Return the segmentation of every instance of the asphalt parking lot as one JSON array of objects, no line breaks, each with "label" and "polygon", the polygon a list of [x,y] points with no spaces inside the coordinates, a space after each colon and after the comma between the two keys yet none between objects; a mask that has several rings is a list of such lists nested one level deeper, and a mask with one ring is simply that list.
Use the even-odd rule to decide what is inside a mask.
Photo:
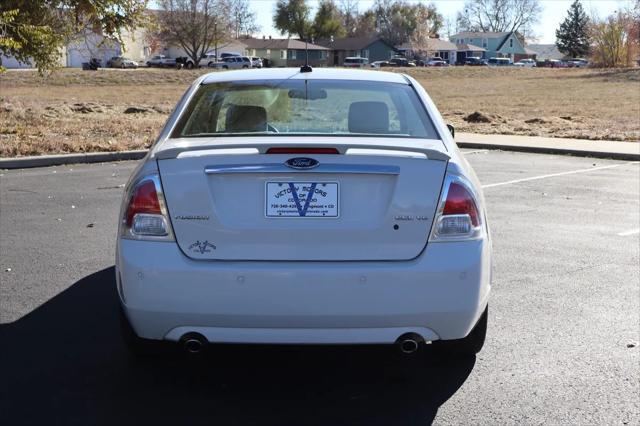
[{"label": "asphalt parking lot", "polygon": [[386,424],[640,424],[640,269],[640,168],[638,163],[534,154],[479,151],[466,153],[485,188],[494,247],[494,273],[487,345],[475,359],[451,361],[426,358],[425,362],[397,359],[384,347],[267,347],[227,346],[200,360],[174,356],[143,363],[132,362],[119,339],[117,304],[113,275],[115,231],[122,187],[136,163],[130,162],[0,171],[0,409],[2,424],[230,424],[317,425]]}]

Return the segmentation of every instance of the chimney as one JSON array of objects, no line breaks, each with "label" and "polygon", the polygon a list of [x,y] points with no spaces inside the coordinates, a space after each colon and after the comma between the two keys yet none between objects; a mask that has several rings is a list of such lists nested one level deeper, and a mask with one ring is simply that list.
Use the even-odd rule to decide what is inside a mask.
[{"label": "chimney", "polygon": [[263,40],[267,39],[266,38],[265,34],[264,36],[263,34]]},{"label": "chimney", "polygon": [[270,41],[272,38],[272,36],[270,34],[269,37]]}]

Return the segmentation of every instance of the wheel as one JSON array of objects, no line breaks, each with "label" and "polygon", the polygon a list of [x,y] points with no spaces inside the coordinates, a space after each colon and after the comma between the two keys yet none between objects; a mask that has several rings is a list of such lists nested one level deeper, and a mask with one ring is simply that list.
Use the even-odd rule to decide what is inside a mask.
[{"label": "wheel", "polygon": [[121,65],[121,69],[125,69],[126,67],[124,63],[122,64]]},{"label": "wheel", "polygon": [[227,67],[226,65],[221,68],[228,70],[229,69],[228,66]]},{"label": "wheel", "polygon": [[245,65],[241,68],[245,69],[248,69],[248,66]]},{"label": "wheel", "polygon": [[188,69],[192,69],[194,68],[194,64],[191,62],[187,62],[186,64],[186,68]]},{"label": "wheel", "polygon": [[471,357],[478,353],[482,350],[486,337],[488,318],[488,305],[469,335],[462,339],[438,341],[434,342],[434,348],[439,355],[443,355],[457,357]]}]

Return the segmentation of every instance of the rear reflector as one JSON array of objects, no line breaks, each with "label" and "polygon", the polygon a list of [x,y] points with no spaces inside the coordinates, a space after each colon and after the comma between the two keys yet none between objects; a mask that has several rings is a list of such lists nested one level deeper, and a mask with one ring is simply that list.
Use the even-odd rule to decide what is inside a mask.
[{"label": "rear reflector", "polygon": [[288,147],[272,147],[265,152],[268,154],[339,154],[339,151],[335,148],[320,148]]}]

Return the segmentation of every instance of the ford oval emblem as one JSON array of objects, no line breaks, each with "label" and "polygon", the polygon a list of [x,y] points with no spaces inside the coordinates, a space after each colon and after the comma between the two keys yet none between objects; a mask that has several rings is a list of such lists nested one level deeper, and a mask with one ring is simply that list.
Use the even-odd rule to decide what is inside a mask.
[{"label": "ford oval emblem", "polygon": [[294,169],[311,169],[319,166],[319,162],[313,158],[301,157],[295,157],[297,158],[292,158],[286,161],[285,164],[287,166]]}]

